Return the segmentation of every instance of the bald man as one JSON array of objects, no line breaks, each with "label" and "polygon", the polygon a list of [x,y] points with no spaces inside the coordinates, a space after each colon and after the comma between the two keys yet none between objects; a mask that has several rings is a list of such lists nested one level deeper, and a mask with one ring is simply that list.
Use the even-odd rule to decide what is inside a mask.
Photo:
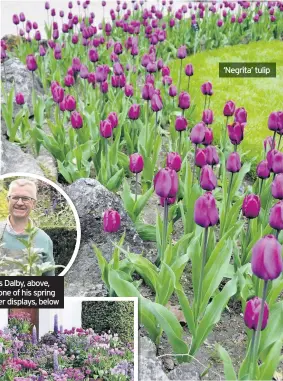
[{"label": "bald man", "polygon": [[[25,230],[30,222],[32,226],[32,222],[29,217],[36,204],[37,196],[37,188],[35,183],[26,179],[19,179],[12,181],[9,187],[7,199],[8,203],[9,215],[6,221],[0,223],[0,242],[2,245],[2,252],[6,256],[20,259],[24,253],[22,251],[25,247],[18,238],[28,240],[28,235]],[[42,262],[49,262],[54,266],[53,249],[53,244],[51,238],[42,230],[36,227],[36,234],[33,241],[33,247],[36,248],[41,249]],[[56,271],[52,270],[42,274],[45,276],[54,276]],[[11,271],[14,265],[11,265]]]}]

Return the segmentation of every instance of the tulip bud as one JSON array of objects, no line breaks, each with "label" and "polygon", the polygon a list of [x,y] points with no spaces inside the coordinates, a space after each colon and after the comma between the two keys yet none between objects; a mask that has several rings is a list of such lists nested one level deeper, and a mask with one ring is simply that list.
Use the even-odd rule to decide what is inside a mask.
[{"label": "tulip bud", "polygon": [[143,170],[144,166],[144,161],[142,155],[138,154],[139,153],[135,153],[130,155],[130,159],[129,168],[132,173],[139,173]]},{"label": "tulip bud", "polygon": [[41,45],[39,47],[39,53],[41,57],[42,55],[42,57],[46,55],[46,51],[44,47]]},{"label": "tulip bud", "polygon": [[245,123],[247,122],[247,113],[245,109],[245,108],[241,107],[243,108],[240,108],[236,109],[235,114],[235,122],[242,123],[240,124]]},{"label": "tulip bud", "polygon": [[166,165],[167,167],[176,171],[177,172],[179,172],[181,168],[182,162],[181,156],[177,153],[175,152],[171,152],[167,154]]},{"label": "tulip bud", "polygon": [[37,63],[35,58],[34,55],[31,54],[26,57],[26,61],[27,69],[31,71],[35,71],[37,68]]},{"label": "tulip bud", "polygon": [[235,122],[232,124],[227,126],[228,132],[229,137],[232,144],[235,145],[239,145],[243,139],[244,137],[244,131],[245,123],[241,123]]},{"label": "tulip bud", "polygon": [[265,152],[266,152],[267,148],[268,145],[270,149],[271,150],[275,149],[275,146],[276,142],[274,138],[274,141],[272,136],[267,136],[269,137],[265,138],[263,143]]},{"label": "tulip bud", "polygon": [[196,166],[201,168],[207,164],[208,164],[206,160],[206,149],[197,149],[195,159],[195,164]]},{"label": "tulip bud", "polygon": [[194,219],[195,223],[205,228],[216,225],[219,221],[219,217],[218,210],[216,206],[216,202],[211,192],[206,192],[206,193],[198,198],[195,203],[194,212]]},{"label": "tulip bud", "polygon": [[276,175],[272,183],[271,190],[272,196],[276,199],[278,199],[283,200],[283,173],[281,173]]},{"label": "tulip bud", "polygon": [[[249,300],[246,304],[246,306],[244,316],[245,325],[250,329],[257,330],[259,319],[261,307],[262,299],[258,297],[254,297],[254,298]],[[269,315],[269,310],[268,305],[265,301],[264,304],[264,308],[262,324],[260,328],[260,330],[264,330],[267,324]]]},{"label": "tulip bud", "polygon": [[216,147],[212,146],[209,146],[205,148],[206,154],[206,163],[213,166],[218,164],[219,162],[219,158],[218,154],[216,150]]},{"label": "tulip bud", "polygon": [[209,165],[206,165],[202,167],[200,178],[200,184],[201,188],[207,191],[211,191],[215,189],[217,185],[217,179],[212,169]]},{"label": "tulip bud", "polygon": [[132,120],[137,120],[139,118],[140,114],[140,105],[136,104],[132,104],[128,112],[128,117]]},{"label": "tulip bud", "polygon": [[280,201],[273,206],[270,211],[269,222],[269,224],[273,229],[278,230],[283,230],[283,201]]},{"label": "tulip bud", "polygon": [[200,122],[192,128],[190,135],[190,139],[193,144],[200,144],[203,142],[205,135],[205,128],[206,128],[204,123],[202,122]]},{"label": "tulip bud", "polygon": [[193,66],[192,64],[187,64],[185,68],[185,72],[186,76],[193,76],[194,73]]},{"label": "tulip bud", "polygon": [[107,138],[111,137],[113,132],[112,126],[111,122],[107,119],[105,120],[101,120],[100,123],[100,133],[102,137]]},{"label": "tulip bud", "polygon": [[265,179],[270,177],[270,169],[269,169],[267,160],[262,160],[258,165],[256,170],[258,178]]},{"label": "tulip bud", "polygon": [[53,86],[51,89],[52,95],[54,102],[58,103],[58,104],[63,101],[64,95],[64,90],[61,86],[57,85],[58,86]]},{"label": "tulip bud", "polygon": [[68,74],[67,74],[64,79],[64,82],[65,86],[70,87],[74,85],[75,81],[74,77],[72,75]]},{"label": "tulip bud", "polygon": [[258,217],[260,210],[261,204],[259,196],[252,194],[248,194],[250,195],[246,195],[243,201],[242,208],[243,215],[249,219],[252,219]]},{"label": "tulip bud", "polygon": [[75,111],[74,110],[71,114],[71,124],[74,129],[77,129],[82,128],[83,124],[83,120],[82,117],[79,112]]},{"label": "tulip bud", "polygon": [[19,93],[16,94],[15,99],[17,104],[20,105],[24,104],[25,103],[24,96],[23,94],[19,92]]},{"label": "tulip bud", "polygon": [[202,121],[206,124],[206,125],[214,123],[213,122],[213,111],[209,109],[207,109],[203,111]]},{"label": "tulip bud", "polygon": [[223,111],[224,116],[228,117],[233,116],[233,115],[235,111],[235,103],[232,101],[227,101],[225,105]]},{"label": "tulip bud", "polygon": [[232,172],[230,173],[235,173],[240,171],[241,167],[241,163],[239,154],[237,152],[233,152],[231,153],[230,153],[227,159],[226,166],[227,171]]},{"label": "tulip bud", "polygon": [[175,121],[175,127],[176,131],[182,131],[186,130],[188,124],[186,118],[182,117],[183,116],[178,116]]},{"label": "tulip bud", "polygon": [[283,129],[283,112],[279,112],[281,111],[277,112],[272,112],[269,116],[268,123],[268,127],[270,130],[278,132],[279,130]]},{"label": "tulip bud", "polygon": [[105,211],[103,215],[103,228],[105,232],[111,232],[109,233],[117,232],[120,228],[121,223],[121,219],[120,214],[116,211],[112,209],[108,209],[110,210]]},{"label": "tulip bud", "polygon": [[176,197],[176,196],[178,189],[178,177],[177,172],[169,168],[165,168],[159,170],[154,179],[154,188],[157,195],[161,197],[167,198],[171,198]]},{"label": "tulip bud", "polygon": [[17,25],[21,22],[20,21],[18,15],[14,14],[12,18],[14,24]]},{"label": "tulip bud", "polygon": [[252,269],[253,273],[258,277],[265,280],[271,280],[275,279],[279,277],[282,271],[283,267],[283,263],[281,254],[282,248],[280,244],[277,240],[274,235],[267,235],[259,240],[254,246],[252,250],[252,257],[251,261]]},{"label": "tulip bud", "polygon": [[190,106],[190,97],[188,93],[184,91],[182,91],[179,96],[179,101],[178,106],[182,109],[188,109]]},{"label": "tulip bud", "polygon": [[100,85],[100,90],[103,94],[108,92],[108,85],[107,81],[103,81],[105,82],[101,82]]}]

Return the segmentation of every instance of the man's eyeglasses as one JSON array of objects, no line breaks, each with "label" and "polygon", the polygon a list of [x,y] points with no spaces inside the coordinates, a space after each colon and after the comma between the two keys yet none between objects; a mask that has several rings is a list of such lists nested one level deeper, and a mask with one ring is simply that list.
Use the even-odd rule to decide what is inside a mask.
[{"label": "man's eyeglasses", "polygon": [[32,201],[32,200],[35,201],[35,199],[30,197],[24,196],[8,196],[8,200],[9,199],[14,203],[16,203],[21,199],[23,203],[27,204],[28,203]]}]

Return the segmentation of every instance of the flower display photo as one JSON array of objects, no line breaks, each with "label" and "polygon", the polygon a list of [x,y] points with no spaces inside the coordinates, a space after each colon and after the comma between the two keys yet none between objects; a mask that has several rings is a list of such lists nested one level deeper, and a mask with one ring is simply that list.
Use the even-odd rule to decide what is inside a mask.
[{"label": "flower display photo", "polygon": [[[74,329],[59,326],[57,334],[49,327],[36,345],[23,343],[16,358],[13,354],[18,341],[11,330],[1,339],[10,350],[2,356],[2,365],[23,371],[18,377],[34,379],[121,381],[194,380],[283,380],[283,97],[283,1],[88,0],[15,2],[7,0],[1,2],[1,174],[26,172],[51,180],[64,191],[73,204],[78,217],[81,238],[76,257],[64,272],[64,295],[69,298],[138,298],[138,307],[139,367],[138,374],[133,374],[131,347],[120,343],[121,335],[114,330],[110,335],[119,335],[118,346],[103,328],[106,347],[92,346],[92,312],[86,313],[86,321]],[[67,209],[54,210],[53,201],[40,210],[39,220],[66,221]],[[62,252],[72,243],[62,222],[57,237]],[[23,213],[25,202],[33,202],[31,195],[18,194],[14,200],[21,204],[16,213]],[[48,365],[37,362],[44,350],[48,350]]]}]

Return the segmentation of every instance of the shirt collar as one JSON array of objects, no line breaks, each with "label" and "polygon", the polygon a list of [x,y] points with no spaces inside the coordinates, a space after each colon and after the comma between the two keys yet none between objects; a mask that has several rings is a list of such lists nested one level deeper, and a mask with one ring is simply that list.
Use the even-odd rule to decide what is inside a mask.
[{"label": "shirt collar", "polygon": [[[14,230],[12,225],[10,221],[10,214],[7,218],[6,230],[9,231],[7,232],[13,235],[21,235],[25,234],[25,230],[21,231],[22,232],[17,232]],[[29,223],[30,221],[32,228],[33,226],[33,222],[29,217]]]}]

